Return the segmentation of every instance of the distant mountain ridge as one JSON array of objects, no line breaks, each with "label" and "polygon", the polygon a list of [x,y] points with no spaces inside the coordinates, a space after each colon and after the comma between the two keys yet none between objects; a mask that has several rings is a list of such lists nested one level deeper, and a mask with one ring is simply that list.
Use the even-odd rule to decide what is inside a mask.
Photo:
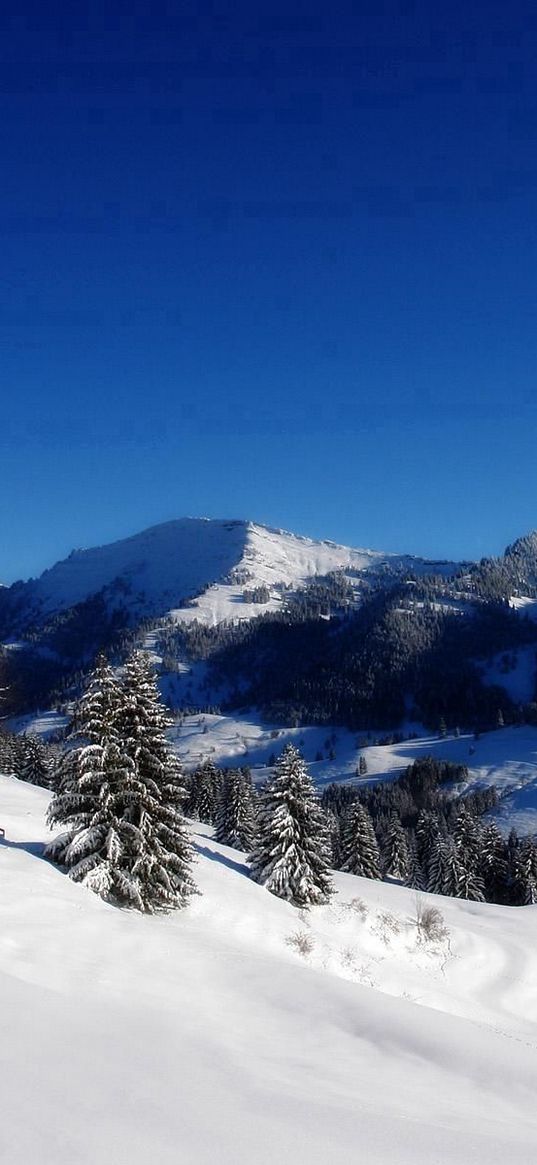
[{"label": "distant mountain ridge", "polygon": [[238,706],[241,701],[262,709],[278,722],[339,723],[358,728],[399,724],[409,710],[424,723],[491,725],[499,710],[513,722],[517,701],[533,702],[536,695],[533,658],[537,636],[537,533],[531,533],[515,541],[502,556],[473,563],[441,562],[312,539],[245,520],[181,518],[103,546],[75,551],[36,578],[0,590],[0,686],[9,691],[9,712],[63,704],[65,695],[78,689],[97,652],[104,649],[118,664],[134,644],[151,651],[172,707]]},{"label": "distant mountain ridge", "polygon": [[[312,577],[342,569],[356,576],[388,570],[399,574],[410,571],[420,574],[432,571],[453,574],[458,564],[436,564],[415,557],[341,546],[331,541],[319,541],[245,520],[182,518],[152,527],[130,537],[95,548],[74,550],[69,556],[44,572],[40,577],[5,588],[1,605],[5,618],[20,627],[39,622],[101,594],[109,610],[125,609],[133,619],[161,616],[171,611],[189,621],[193,616],[210,623],[259,614],[259,605],[243,603],[243,589],[268,588],[272,594],[264,609],[275,609],[281,601],[273,588],[301,586]],[[184,603],[194,599],[194,606],[184,609]]]}]

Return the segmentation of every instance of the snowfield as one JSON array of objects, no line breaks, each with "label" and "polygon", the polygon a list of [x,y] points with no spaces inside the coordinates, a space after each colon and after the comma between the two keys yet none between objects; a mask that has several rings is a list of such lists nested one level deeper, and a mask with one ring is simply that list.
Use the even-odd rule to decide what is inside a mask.
[{"label": "snowfield", "polygon": [[533,1160],[537,1146],[537,908],[510,909],[422,895],[441,909],[448,934],[432,944],[418,939],[415,892],[336,874],[337,894],[329,905],[300,913],[248,880],[242,854],[214,843],[210,828],[193,823],[198,857],[195,876],[203,892],[186,911],[154,919],[116,910],[69,880],[39,856],[48,832],[43,821],[49,794],[11,778],[0,777],[0,823],[7,835],[0,847],[0,988],[2,1001],[0,1158],[16,1165],[32,1161],[44,1165],[147,1165],[191,1165],[353,1162],[370,1165],[492,1165]]}]

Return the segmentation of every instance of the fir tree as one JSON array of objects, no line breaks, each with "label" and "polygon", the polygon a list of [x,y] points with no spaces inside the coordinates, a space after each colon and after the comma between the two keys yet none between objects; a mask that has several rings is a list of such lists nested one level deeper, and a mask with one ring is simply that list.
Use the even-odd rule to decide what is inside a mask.
[{"label": "fir tree", "polygon": [[507,886],[508,876],[507,849],[506,844],[496,825],[492,821],[483,830],[481,836],[481,869],[487,901],[501,903],[507,901]]},{"label": "fir tree", "polygon": [[410,867],[409,847],[406,833],[397,814],[393,813],[389,822],[384,841],[383,852],[383,870],[385,875],[403,881],[407,879]]},{"label": "fir tree", "polygon": [[52,781],[52,756],[47,755],[47,750],[41,741],[29,736],[23,736],[21,740],[21,761],[19,769],[20,779],[45,788],[50,788]]},{"label": "fir tree", "polygon": [[324,812],[327,834],[329,841],[329,847],[331,859],[330,864],[332,868],[338,869],[340,865],[340,824],[339,817],[330,809],[325,809]]},{"label": "fir tree", "polygon": [[409,863],[407,876],[405,882],[406,886],[419,890],[424,890],[424,881],[423,872],[419,860],[415,836],[412,835],[409,841]]},{"label": "fir tree", "polygon": [[460,859],[459,853],[452,835],[440,840],[441,853],[442,873],[443,877],[441,889],[438,891],[446,896],[457,897],[464,897],[461,893],[461,889],[464,873]]},{"label": "fir tree", "polygon": [[125,665],[119,721],[123,747],[133,766],[125,789],[126,819],[132,832],[132,845],[126,872],[125,890],[138,908],[150,913],[184,904],[196,890],[191,874],[192,848],[182,812],[185,794],[179,763],[165,736],[170,723],[159,695],[154,669],[148,656],[136,650]]},{"label": "fir tree", "polygon": [[328,865],[328,847],[325,824],[318,800],[302,756],[293,745],[287,745],[276,764],[274,773],[260,794],[258,811],[256,839],[249,859],[252,878],[277,896],[301,907],[326,902],[333,890]]},{"label": "fir tree", "polygon": [[514,855],[513,868],[513,890],[517,903],[521,905],[533,905],[537,903],[537,848],[535,844],[530,838],[526,838],[518,847]]},{"label": "fir tree", "polygon": [[164,736],[167,722],[148,658],[136,652],[126,664],[123,683],[119,686],[107,662],[101,658],[84,695],[75,710],[72,738],[83,742],[64,754],[60,765],[58,790],[49,809],[49,825],[63,825],[65,832],[48,846],[48,856],[66,866],[70,877],[81,882],[111,902],[150,912],[183,904],[195,888],[190,874],[191,848],[179,807],[184,795],[177,763]]},{"label": "fir tree", "polygon": [[428,885],[429,879],[431,858],[441,836],[440,823],[437,814],[429,810],[422,809],[419,814],[416,827],[416,839],[418,858],[425,883]]},{"label": "fir tree", "polygon": [[460,865],[460,873],[458,882],[457,897],[477,901],[484,901],[484,886],[481,874],[481,829],[478,822],[467,807],[463,804],[460,809],[457,818],[453,835],[455,847]]},{"label": "fir tree", "polygon": [[371,818],[366,808],[357,800],[350,807],[343,818],[341,832],[341,870],[360,876],[375,879],[381,879],[379,848]]},{"label": "fir tree", "polygon": [[432,844],[429,855],[428,864],[428,872],[426,889],[429,893],[442,894],[450,893],[446,887],[448,878],[449,860],[449,847],[446,843],[446,840],[439,834],[437,834]]},{"label": "fir tree", "polygon": [[111,669],[101,656],[92,675],[86,692],[76,706],[69,738],[76,746],[65,752],[59,766],[57,791],[49,807],[48,822],[51,827],[62,826],[64,830],[47,848],[46,856],[66,866],[71,879],[82,882],[105,897],[113,897],[116,889],[120,895],[119,855],[128,839],[123,828],[124,802],[122,796],[127,770],[133,766],[121,753],[116,721],[120,702],[120,691]]},{"label": "fir tree", "polygon": [[251,850],[254,841],[255,827],[254,793],[249,769],[239,769],[226,772],[222,783],[216,816],[215,838],[218,842],[247,852]]},{"label": "fir tree", "polygon": [[217,770],[212,760],[210,759],[192,774],[189,797],[185,810],[188,816],[206,824],[215,825],[217,812],[222,781],[221,773]]}]

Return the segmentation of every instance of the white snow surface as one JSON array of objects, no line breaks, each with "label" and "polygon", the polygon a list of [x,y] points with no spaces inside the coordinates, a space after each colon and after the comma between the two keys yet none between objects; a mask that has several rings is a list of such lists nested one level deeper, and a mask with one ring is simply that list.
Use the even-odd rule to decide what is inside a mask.
[{"label": "white snow surface", "polygon": [[[37,579],[22,585],[33,610],[48,614],[67,608],[106,588],[110,597],[122,601],[140,616],[172,613],[175,619],[185,621],[196,619],[214,624],[226,619],[250,618],[278,607],[282,602],[280,587],[302,585],[313,576],[343,569],[355,574],[389,565],[400,570],[413,570],[419,573],[452,571],[452,564],[436,564],[408,556],[344,547],[328,541],[318,541],[246,521],[184,518],[155,526],[129,538],[96,548],[76,550]],[[243,590],[266,584],[271,592],[270,602],[264,605],[243,602]],[[205,588],[205,592],[190,606],[184,606],[184,601],[198,595]]]},{"label": "white snow surface", "polygon": [[537,908],[510,909],[422,896],[440,908],[449,934],[432,945],[418,941],[415,894],[400,887],[336,874],[337,893],[330,905],[299,913],[249,880],[241,853],[215,844],[209,828],[193,825],[198,853],[196,878],[203,893],[187,910],[155,919],[112,908],[41,859],[47,792],[0,776],[0,820],[7,838],[0,846],[0,988],[2,1001],[0,1158],[16,1165],[34,1161],[42,1165],[147,1165],[214,1165],[362,1163],[368,1165],[501,1165],[510,1160],[533,1161],[537,1144]]}]

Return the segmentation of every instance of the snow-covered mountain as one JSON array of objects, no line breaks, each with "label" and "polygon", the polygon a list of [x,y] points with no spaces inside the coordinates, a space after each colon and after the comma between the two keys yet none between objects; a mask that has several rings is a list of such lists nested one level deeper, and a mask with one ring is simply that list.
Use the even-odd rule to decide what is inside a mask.
[{"label": "snow-covered mountain", "polygon": [[186,910],[159,918],[115,908],[73,882],[39,855],[50,835],[44,822],[48,793],[7,777],[0,777],[0,822],[7,835],[0,845],[0,989],[2,1001],[0,1156],[11,1165],[125,1164],[194,1165],[272,1165],[276,1162],[387,1165],[497,1165],[534,1161],[537,1142],[535,1099],[537,1087],[537,909],[503,907],[425,895],[420,900],[441,910],[446,930],[433,942],[419,937],[414,890],[336,873],[336,894],[329,905],[300,912],[250,881],[242,853],[216,844],[209,828],[195,823],[196,880],[202,892]]},{"label": "snow-covered mountain", "polygon": [[[231,521],[185,518],[152,527],[131,537],[96,548],[74,550],[68,557],[43,573],[40,578],[9,587],[3,594],[3,606],[21,622],[39,621],[102,593],[109,609],[126,608],[132,617],[157,616],[173,611],[177,619],[196,619],[213,624],[231,618],[248,618],[279,607],[283,588],[302,586],[309,578],[342,569],[358,580],[361,575],[409,572],[453,572],[453,564],[433,564],[419,558],[341,546],[329,541],[318,541],[242,520]],[[271,596],[262,604],[245,601],[243,592],[267,587]]]}]

